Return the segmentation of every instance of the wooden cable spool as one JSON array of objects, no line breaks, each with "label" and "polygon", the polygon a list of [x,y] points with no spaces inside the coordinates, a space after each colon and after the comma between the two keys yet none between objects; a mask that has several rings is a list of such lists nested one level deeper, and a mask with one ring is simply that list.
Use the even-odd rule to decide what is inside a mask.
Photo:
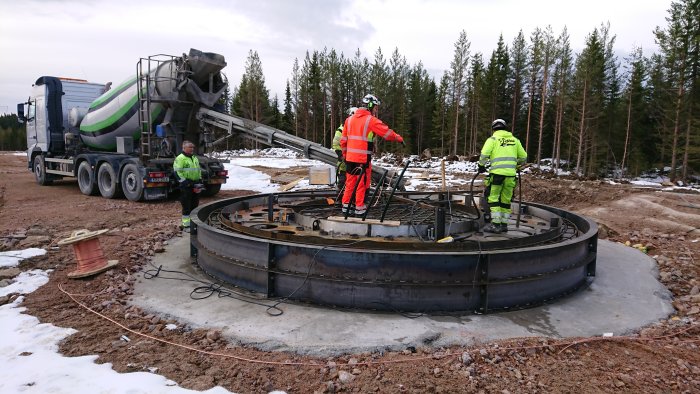
[{"label": "wooden cable spool", "polygon": [[71,244],[77,261],[77,268],[75,271],[68,273],[68,277],[74,279],[88,277],[105,271],[117,265],[119,260],[106,260],[100,244],[98,236],[107,232],[107,230],[90,231],[86,229],[82,229],[73,231],[70,237],[62,240],[57,243],[59,246]]}]

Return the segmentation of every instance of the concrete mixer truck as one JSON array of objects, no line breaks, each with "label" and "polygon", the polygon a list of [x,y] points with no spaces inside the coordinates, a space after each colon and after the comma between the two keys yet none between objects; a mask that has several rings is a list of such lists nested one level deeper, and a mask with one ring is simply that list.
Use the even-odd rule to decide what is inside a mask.
[{"label": "concrete mixer truck", "polygon": [[65,177],[75,177],[82,193],[88,195],[100,194],[106,198],[125,197],[131,201],[164,199],[178,186],[173,171],[174,158],[179,154],[184,140],[195,142],[207,195],[217,194],[228,175],[221,161],[205,156],[210,136],[201,129],[196,114],[200,109],[213,109],[227,87],[227,83],[221,71],[226,65],[224,56],[192,49],[181,56],[158,55],[140,59],[137,64],[135,76],[114,87],[78,79],[42,76],[34,84],[28,101],[18,104],[18,116],[26,125],[28,167],[40,185],[49,185],[55,180]]},{"label": "concrete mixer truck", "polygon": [[[18,118],[26,124],[28,169],[33,172],[37,183],[44,186],[64,177],[75,177],[81,192],[87,195],[101,194],[104,198],[116,198],[122,195],[131,201],[164,199],[177,188],[177,180],[173,173],[174,158],[180,153],[183,140],[195,142],[206,194],[210,196],[218,193],[228,176],[222,161],[206,156],[217,144],[230,137],[238,135],[266,145],[291,149],[309,158],[335,166],[337,158],[333,150],[278,129],[220,111],[216,104],[228,85],[221,71],[227,65],[223,56],[192,49],[181,56],[157,55],[139,59],[134,77],[114,87],[78,79],[42,76],[34,83],[29,99],[17,107]],[[396,171],[373,166],[372,180],[403,185],[403,179],[395,177]]]}]

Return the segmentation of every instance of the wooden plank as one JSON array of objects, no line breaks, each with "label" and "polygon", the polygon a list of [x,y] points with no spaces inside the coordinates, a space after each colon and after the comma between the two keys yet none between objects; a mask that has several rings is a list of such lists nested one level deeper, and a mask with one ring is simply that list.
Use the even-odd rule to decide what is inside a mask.
[{"label": "wooden plank", "polygon": [[291,189],[296,186],[299,182],[305,179],[306,178],[305,176],[282,186],[280,188],[281,191],[287,191]]},{"label": "wooden plank", "polygon": [[363,222],[362,218],[352,217],[349,216],[346,220],[343,216],[332,216],[327,218],[328,220],[341,222],[348,222],[364,224],[378,224],[395,227],[399,226],[401,223],[400,221],[396,221],[386,220],[380,223],[379,219],[365,219]]}]

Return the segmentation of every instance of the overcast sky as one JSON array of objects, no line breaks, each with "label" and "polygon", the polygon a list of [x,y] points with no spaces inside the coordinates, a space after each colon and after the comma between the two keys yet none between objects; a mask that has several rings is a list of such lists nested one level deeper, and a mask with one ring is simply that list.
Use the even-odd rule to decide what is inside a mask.
[{"label": "overcast sky", "polygon": [[528,37],[535,27],[551,26],[557,36],[565,25],[569,31],[572,48],[577,53],[584,44],[586,35],[602,23],[610,22],[611,31],[616,37],[616,52],[624,57],[636,46],[641,46],[646,54],[657,50],[652,32],[656,26],[665,27],[670,0],[591,0],[580,2],[548,0],[523,1],[517,0],[256,0],[188,0],[0,0],[0,113],[16,112],[16,104],[28,97],[31,84],[42,75],[80,78],[99,83],[113,82],[117,84],[133,74],[139,58],[157,54],[180,55],[192,48],[224,55],[228,64],[225,71],[232,85],[239,84],[249,49],[256,50],[260,56],[271,98],[278,93],[281,102],[295,57],[302,62],[306,52],[329,47],[352,57],[357,49],[371,61],[380,46],[387,60],[396,47],[412,66],[420,60],[437,81],[449,66],[460,31],[465,29],[473,52],[483,52],[486,61],[502,33],[508,46],[521,28]]}]

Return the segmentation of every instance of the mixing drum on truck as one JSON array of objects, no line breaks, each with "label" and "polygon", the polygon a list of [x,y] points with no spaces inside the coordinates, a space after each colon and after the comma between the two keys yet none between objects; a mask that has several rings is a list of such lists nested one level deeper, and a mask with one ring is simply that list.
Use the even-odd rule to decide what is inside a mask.
[{"label": "mixing drum on truck", "polygon": [[194,115],[200,108],[212,109],[226,89],[227,83],[221,70],[227,65],[222,55],[191,49],[189,53],[178,56],[157,55],[138,60],[136,75],[108,90],[104,84],[90,83],[84,80],[43,76],[35,82],[28,101],[18,105],[19,118],[27,123],[28,166],[39,184],[46,185],[64,177],[76,177],[81,191],[88,195],[100,193],[103,197],[114,198],[122,195],[131,200],[150,200],[164,198],[177,187],[172,175],[172,164],[184,139],[197,142],[204,181],[209,195],[217,193],[228,176],[221,161],[204,156],[207,136],[203,135]]}]

